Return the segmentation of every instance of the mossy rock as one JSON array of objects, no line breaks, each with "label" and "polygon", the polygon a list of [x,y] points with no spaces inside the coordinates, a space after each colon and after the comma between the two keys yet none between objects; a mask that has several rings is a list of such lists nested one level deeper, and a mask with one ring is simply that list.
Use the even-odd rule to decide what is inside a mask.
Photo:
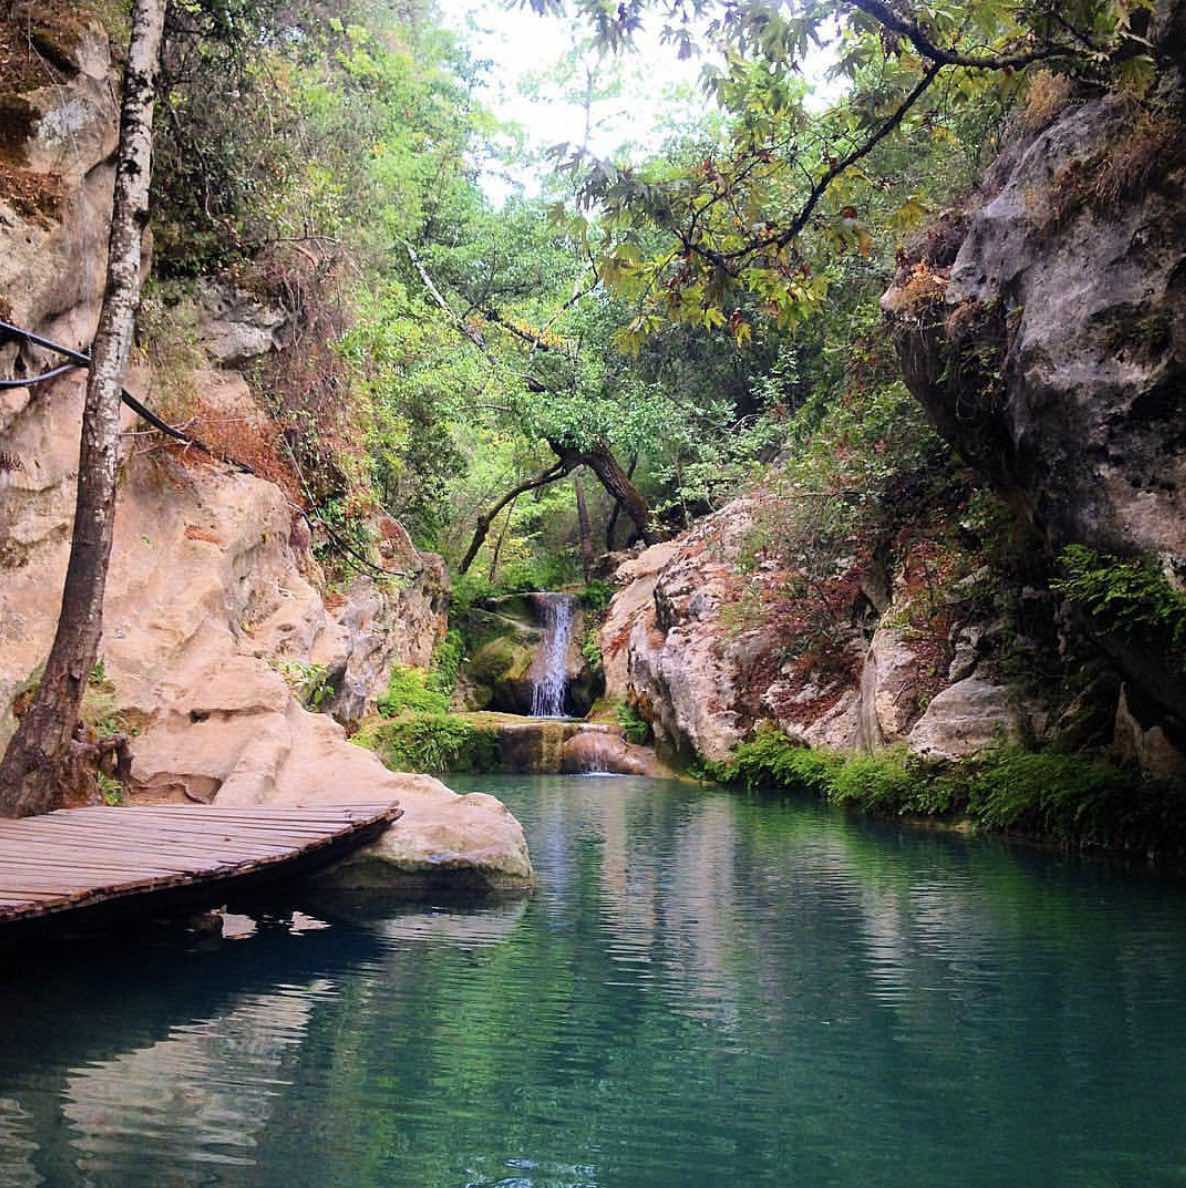
[{"label": "mossy rock", "polygon": [[521,680],[529,673],[535,654],[534,648],[502,636],[484,645],[471,660],[467,667],[468,675],[478,683],[489,685],[505,680]]}]

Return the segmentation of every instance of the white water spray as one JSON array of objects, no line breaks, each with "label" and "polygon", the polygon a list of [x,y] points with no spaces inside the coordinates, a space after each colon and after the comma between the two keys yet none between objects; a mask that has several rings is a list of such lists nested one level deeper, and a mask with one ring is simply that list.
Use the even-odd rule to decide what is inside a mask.
[{"label": "white water spray", "polygon": [[567,685],[567,655],[569,647],[575,599],[571,595],[547,593],[534,595],[535,604],[544,629],[544,638],[533,666],[532,717],[558,718],[565,717]]}]

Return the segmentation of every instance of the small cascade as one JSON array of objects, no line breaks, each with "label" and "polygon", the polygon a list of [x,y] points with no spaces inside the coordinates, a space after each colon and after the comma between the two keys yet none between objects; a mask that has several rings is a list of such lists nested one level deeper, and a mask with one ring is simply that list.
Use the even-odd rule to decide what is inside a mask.
[{"label": "small cascade", "polygon": [[572,595],[552,593],[539,593],[533,599],[545,634],[532,669],[532,698],[531,715],[535,717],[560,718],[566,716],[567,688],[568,684],[567,661],[573,618],[575,599]]},{"label": "small cascade", "polygon": [[577,774],[599,775],[616,774],[619,769],[612,761],[616,753],[612,736],[602,732],[589,732],[582,740],[583,744],[579,749],[577,756]]}]

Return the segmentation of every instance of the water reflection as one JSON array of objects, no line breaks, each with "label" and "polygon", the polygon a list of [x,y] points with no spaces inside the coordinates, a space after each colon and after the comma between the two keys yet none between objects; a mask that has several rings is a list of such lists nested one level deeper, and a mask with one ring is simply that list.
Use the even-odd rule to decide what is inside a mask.
[{"label": "water reflection", "polygon": [[0,1046],[0,1185],[548,1185],[1061,1185],[1181,1184],[1184,1180],[1186,900],[1177,885],[1035,853],[852,821],[816,805],[746,798],[641,780],[546,777],[469,783],[507,798],[526,824],[542,883],[535,897],[467,908],[332,897],[310,888],[292,919],[239,921],[234,941],[115,944],[42,965],[14,965],[0,999],[5,1019],[20,1021]]}]

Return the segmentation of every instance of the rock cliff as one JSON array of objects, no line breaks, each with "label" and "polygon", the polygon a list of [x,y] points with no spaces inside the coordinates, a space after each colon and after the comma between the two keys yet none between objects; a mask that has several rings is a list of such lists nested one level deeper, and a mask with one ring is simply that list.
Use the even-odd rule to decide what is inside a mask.
[{"label": "rock cliff", "polygon": [[[418,553],[398,523],[375,516],[380,557],[390,576],[364,575],[331,592],[312,551],[310,530],[286,485],[172,446],[139,429],[128,413],[101,653],[106,714],[134,732],[131,797],[242,805],[392,794],[406,814],[368,854],[387,880],[444,878],[492,887],[529,884],[532,876],[521,826],[496,799],[480,795],[458,797],[435,779],[388,772],[374,755],[350,743],[343,727],[373,710],[393,663],[425,666],[445,626],[447,579],[440,559]],[[6,133],[0,145],[0,311],[7,319],[75,347],[86,347],[95,329],[103,281],[116,129],[106,34],[96,25],[64,21],[37,33],[54,50],[46,74],[5,80],[17,90],[0,95]],[[53,383],[0,392],[0,691],[0,746],[14,730],[13,699],[35,674],[52,639],[70,542],[84,379],[77,371]],[[209,418],[256,443],[274,441],[277,433],[233,364],[283,346],[283,317],[213,281],[206,289],[199,341],[210,364],[185,376]],[[45,370],[51,357],[15,342],[0,347],[0,375],[21,377]],[[127,382],[150,407],[160,395],[152,368],[139,367]]]},{"label": "rock cliff", "polygon": [[[1033,731],[1035,709],[1009,690],[992,655],[991,641],[966,605],[979,574],[944,593],[947,629],[942,638],[919,626],[912,611],[920,596],[916,581],[921,546],[894,558],[891,572],[865,571],[824,654],[797,651],[792,600],[779,593],[787,575],[771,566],[754,577],[744,574],[740,559],[762,510],[763,496],[760,492],[733,502],[676,540],[655,546],[621,565],[616,576],[620,588],[610,607],[601,638],[609,697],[628,701],[653,725],[660,754],[685,762],[697,756],[720,761],[760,722],[772,722],[805,744],[855,750],[905,742],[918,751],[945,758],[965,757],[999,736],[1019,737]],[[773,593],[750,615],[739,609],[762,588]],[[860,585],[880,599],[875,607]]]},{"label": "rock cliff", "polygon": [[[1186,588],[1186,238],[1186,141],[1180,112],[1153,118],[1117,96],[1069,104],[1045,129],[1019,138],[997,161],[981,190],[906,262],[882,304],[895,330],[906,382],[939,430],[1039,532],[1052,557],[1068,546],[1083,546],[1102,556],[1149,559],[1178,591]],[[1180,655],[1161,641],[1085,624],[1165,729],[1180,737],[1186,716],[1186,672]]]},{"label": "rock cliff", "polygon": [[[1144,559],[1180,592],[1186,581],[1186,143],[1181,121],[1140,115],[1128,101],[1113,97],[1069,101],[1040,128],[1021,131],[990,170],[980,191],[927,229],[883,300],[908,387],[944,438],[1004,500],[1032,535],[1033,568],[1053,577],[1063,548],[1080,545],[1105,560]],[[609,696],[629,699],[651,722],[667,753],[720,759],[759,722],[768,719],[807,744],[867,748],[902,742],[919,752],[958,759],[1008,735],[1070,746],[1106,745],[1158,775],[1186,770],[1186,671],[1181,652],[1140,631],[1118,632],[1057,596],[1058,581],[1009,584],[974,538],[939,553],[931,526],[905,539],[887,536],[823,574],[832,622],[817,631],[824,645],[808,645],[800,607],[809,597],[755,547],[768,494],[760,490],[731,504],[674,541],[649,549],[617,570],[619,588],[602,635]],[[1047,662],[1075,672],[1056,697],[1025,679]],[[957,511],[948,513],[948,535],[968,538]],[[933,602],[924,618],[913,613],[921,597]],[[920,584],[919,569],[944,572]]]}]

